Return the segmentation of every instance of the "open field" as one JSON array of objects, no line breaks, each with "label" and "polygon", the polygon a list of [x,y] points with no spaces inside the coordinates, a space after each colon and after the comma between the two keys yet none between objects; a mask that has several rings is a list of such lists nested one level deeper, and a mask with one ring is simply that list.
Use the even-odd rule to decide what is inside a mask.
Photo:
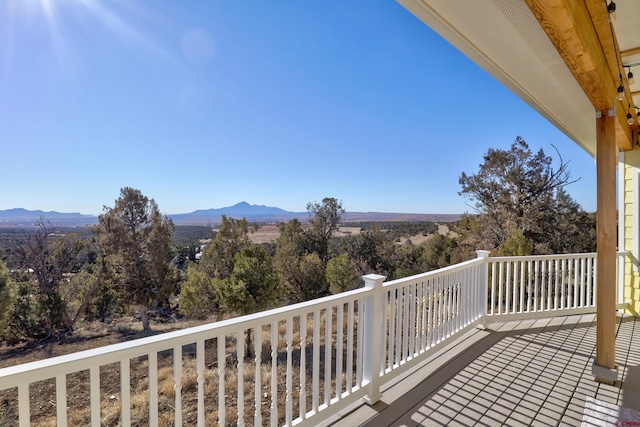
[{"label": "open field", "polygon": [[274,225],[265,225],[267,226],[262,226],[255,232],[249,234],[249,238],[250,238],[252,242],[257,244],[264,243],[275,242],[280,234],[278,226]]},{"label": "open field", "polygon": [[[249,234],[249,237],[253,243],[262,243],[275,242],[280,234],[278,226],[274,225],[261,226],[257,231]],[[335,235],[337,237],[342,237],[351,234],[359,234],[361,230],[359,227],[341,227]]]},{"label": "open field", "polygon": [[[251,241],[258,244],[263,243],[275,242],[280,233],[277,225],[267,225],[265,226],[261,226],[256,232],[248,234]],[[341,227],[335,235],[337,237],[343,237],[349,235],[358,235],[361,231],[361,227]],[[418,245],[427,241],[432,235],[426,236],[422,234],[417,234],[410,237],[412,244]],[[449,227],[445,224],[438,225],[438,233],[449,236],[451,237]],[[398,243],[405,244],[405,239]]]}]

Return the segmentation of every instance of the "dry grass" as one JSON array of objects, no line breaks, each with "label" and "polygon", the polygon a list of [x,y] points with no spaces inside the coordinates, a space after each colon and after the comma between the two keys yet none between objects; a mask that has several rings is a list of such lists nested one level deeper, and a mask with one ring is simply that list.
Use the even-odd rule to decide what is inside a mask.
[{"label": "dry grass", "polygon": [[13,407],[6,404],[0,404],[0,427],[12,427],[18,424],[18,420],[17,415]]},{"label": "dry grass", "polygon": [[[264,225],[260,226],[258,230],[249,234],[250,240],[254,243],[260,243],[275,242],[280,235],[280,231],[278,225]],[[348,235],[354,234],[358,234],[362,231],[360,227],[340,227],[335,235],[338,237],[342,237]]]}]

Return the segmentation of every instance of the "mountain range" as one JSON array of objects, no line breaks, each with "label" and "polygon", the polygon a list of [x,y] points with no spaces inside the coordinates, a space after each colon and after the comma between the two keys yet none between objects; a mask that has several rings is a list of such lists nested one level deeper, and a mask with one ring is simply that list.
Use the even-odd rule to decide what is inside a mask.
[{"label": "mountain range", "polygon": [[[222,215],[235,218],[246,218],[248,222],[275,223],[290,220],[296,218],[304,223],[309,217],[309,212],[293,212],[274,207],[259,205],[252,205],[244,201],[228,207],[199,210],[190,213],[167,215],[173,220],[175,225],[214,225],[220,223]],[[35,227],[40,219],[58,226],[72,227],[97,224],[99,217],[77,213],[64,213],[52,211],[17,209],[0,210],[0,227]],[[347,221],[423,221],[450,222],[458,220],[461,215],[457,214],[430,214],[355,212],[348,212],[342,217]]]},{"label": "mountain range", "polygon": [[286,221],[295,218],[305,221],[309,213],[305,212],[291,212],[276,207],[272,207],[261,205],[252,205],[244,201],[229,207],[208,209],[204,210],[197,210],[190,213],[169,215],[176,225],[185,225],[189,224],[196,225],[220,223],[222,215],[235,218],[245,218],[251,222],[273,222]]}]

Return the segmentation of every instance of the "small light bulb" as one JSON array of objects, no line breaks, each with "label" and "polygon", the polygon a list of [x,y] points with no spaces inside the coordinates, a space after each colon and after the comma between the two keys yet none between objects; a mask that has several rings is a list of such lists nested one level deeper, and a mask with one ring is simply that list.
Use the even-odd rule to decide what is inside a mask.
[{"label": "small light bulb", "polygon": [[635,80],[632,72],[630,71],[629,71],[627,76],[628,78],[628,84],[631,85],[635,83]]},{"label": "small light bulb", "polygon": [[615,21],[617,16],[616,15],[616,5],[613,1],[607,5],[607,10],[609,14],[609,18],[611,22]]},{"label": "small light bulb", "polygon": [[627,122],[630,126],[634,124],[634,120],[631,114],[629,112],[627,115]]},{"label": "small light bulb", "polygon": [[616,99],[620,101],[624,99],[624,87],[621,85],[620,85],[617,90],[617,94]]}]

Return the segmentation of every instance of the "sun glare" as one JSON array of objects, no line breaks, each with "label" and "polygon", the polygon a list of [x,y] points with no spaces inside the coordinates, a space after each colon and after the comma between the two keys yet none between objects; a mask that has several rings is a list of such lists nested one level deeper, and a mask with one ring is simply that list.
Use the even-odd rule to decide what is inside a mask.
[{"label": "sun glare", "polygon": [[61,30],[61,25],[59,21],[56,5],[53,0],[39,0],[40,5],[46,21],[48,30],[51,38],[58,63],[58,65],[67,76],[72,75],[75,68],[66,43]]},{"label": "sun glare", "polygon": [[113,34],[117,37],[130,48],[134,49],[139,48],[149,51],[166,59],[172,59],[170,54],[163,49],[149,38],[144,36],[142,32],[135,30],[133,26],[129,24],[114,11],[106,7],[104,3],[98,0],[76,0],[80,3],[89,11]]},{"label": "sun glare", "polygon": [[60,66],[65,74],[72,72],[78,66],[74,62],[80,61],[81,57],[74,40],[84,37],[77,30],[91,28],[91,33],[86,37],[100,37],[101,33],[106,36],[112,36],[129,49],[146,52],[174,62],[173,56],[155,42],[150,34],[155,28],[147,28],[147,35],[140,24],[144,19],[145,11],[139,4],[131,5],[125,2],[93,0],[18,0],[0,4],[0,16],[3,8],[9,15],[9,28],[5,28],[8,35],[22,33],[27,37],[36,30],[35,26],[46,27],[47,34]]}]

